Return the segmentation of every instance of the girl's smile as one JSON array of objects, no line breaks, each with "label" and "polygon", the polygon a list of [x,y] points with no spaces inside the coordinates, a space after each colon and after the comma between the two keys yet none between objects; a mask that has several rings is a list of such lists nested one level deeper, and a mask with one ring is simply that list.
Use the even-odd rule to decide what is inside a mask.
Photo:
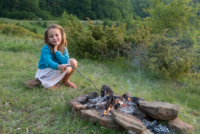
[{"label": "girl's smile", "polygon": [[61,38],[60,30],[56,28],[51,28],[50,30],[49,28],[48,35],[48,39],[50,43],[54,46],[59,46],[61,42],[62,39]]}]

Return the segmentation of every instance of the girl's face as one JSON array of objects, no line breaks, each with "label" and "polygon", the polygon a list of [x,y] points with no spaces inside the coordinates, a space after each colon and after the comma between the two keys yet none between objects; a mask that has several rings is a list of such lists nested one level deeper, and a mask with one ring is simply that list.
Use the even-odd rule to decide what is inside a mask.
[{"label": "girl's face", "polygon": [[61,39],[62,41],[60,30],[56,28],[52,28],[48,30],[48,41],[54,46],[59,46],[61,43]]}]

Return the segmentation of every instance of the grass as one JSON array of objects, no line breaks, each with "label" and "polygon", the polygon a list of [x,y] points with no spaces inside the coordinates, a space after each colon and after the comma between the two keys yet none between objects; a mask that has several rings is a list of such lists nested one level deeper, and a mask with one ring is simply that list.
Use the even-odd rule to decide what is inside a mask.
[{"label": "grass", "polygon": [[[40,51],[43,45],[43,41],[29,38],[21,38],[13,36],[6,36],[0,33],[0,113],[0,133],[6,134],[9,133],[33,133],[70,133],[89,134],[94,133],[98,134],[105,133],[113,134],[118,133],[126,133],[124,132],[118,132],[106,129],[98,124],[94,125],[90,123],[85,122],[77,117],[75,119],[71,119],[70,107],[69,107],[68,102],[79,95],[88,93],[96,90],[92,83],[83,77],[77,72],[72,76],[71,80],[77,84],[78,88],[75,90],[62,85],[60,90],[48,90],[43,88],[27,89],[23,83],[28,80],[33,79],[37,70],[37,66],[40,55]],[[147,101],[159,101],[168,102],[180,106],[178,117],[185,122],[194,126],[195,128],[194,133],[200,133],[200,86],[198,85],[199,81],[185,78],[177,82],[162,80],[155,77],[153,72],[148,72],[135,68],[134,68],[125,62],[119,61],[94,61],[87,59],[77,59],[78,63],[78,68],[85,76],[94,81],[99,90],[103,84],[111,87],[115,94],[120,95],[127,92],[131,92],[132,96],[144,98]]]}]

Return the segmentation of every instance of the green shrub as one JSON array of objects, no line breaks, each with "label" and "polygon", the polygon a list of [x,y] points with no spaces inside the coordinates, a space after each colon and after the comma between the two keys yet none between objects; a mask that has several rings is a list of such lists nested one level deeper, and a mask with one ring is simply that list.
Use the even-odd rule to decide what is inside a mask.
[{"label": "green shrub", "polygon": [[73,25],[75,25],[76,22],[79,21],[77,17],[77,16],[70,14],[68,14],[68,13],[64,11],[60,19],[59,20],[59,25],[64,26],[68,25],[68,26],[72,24]]},{"label": "green shrub", "polygon": [[42,24],[42,18],[38,18],[38,24]]},{"label": "green shrub", "polygon": [[0,24],[8,24],[8,22],[1,20],[0,19]]},{"label": "green shrub", "polygon": [[171,77],[172,78],[176,78],[180,77],[189,73],[192,61],[193,60],[192,55],[189,51],[186,51],[186,49],[179,49],[179,47],[177,46],[171,46],[171,45],[174,41],[173,39],[169,39],[163,36],[158,36],[148,47],[147,49],[148,53],[146,59],[146,60],[144,63],[149,69],[157,71],[165,78]]},{"label": "green shrub", "polygon": [[35,35],[35,33],[31,32],[32,31],[26,29],[23,27],[10,24],[1,24],[0,27],[0,31],[1,29],[3,34],[7,34],[7,35],[9,34],[21,36],[29,36],[40,39],[42,38],[42,35],[40,34]]},{"label": "green shrub", "polygon": [[47,21],[44,21],[43,26],[44,27],[46,28],[47,26]]},{"label": "green shrub", "polygon": [[125,52],[127,51],[124,51],[130,48],[129,43],[126,43],[124,39],[126,35],[125,34],[125,24],[121,27],[115,27],[115,24],[111,27],[107,27],[103,30],[104,26],[102,25],[93,25],[93,22],[89,20],[88,24],[89,30],[88,32],[84,30],[80,21],[75,23],[74,25],[70,23],[69,24],[71,25],[66,26],[65,29],[68,39],[68,41],[70,48],[77,56],[82,57],[98,58],[102,57],[110,59],[122,57],[127,56]]},{"label": "green shrub", "polygon": [[36,35],[35,33],[35,38],[39,39],[43,39],[44,38],[43,35],[42,35],[38,33]]},{"label": "green shrub", "polygon": [[147,52],[146,48],[150,45],[152,41],[155,37],[155,35],[151,34],[150,33],[150,29],[145,27],[137,28],[137,26],[134,30],[134,33],[130,33],[132,34],[126,36],[125,40],[126,42],[130,42],[131,44],[130,48],[127,52],[128,54],[128,60],[130,60],[133,65],[138,67],[141,68],[143,67],[143,65],[142,63]]},{"label": "green shrub", "polygon": [[112,21],[108,19],[104,19],[103,21],[103,25],[106,26],[111,27],[113,25],[113,21]]},{"label": "green shrub", "polygon": [[37,30],[38,29],[34,28],[31,30],[36,34],[37,34]]}]

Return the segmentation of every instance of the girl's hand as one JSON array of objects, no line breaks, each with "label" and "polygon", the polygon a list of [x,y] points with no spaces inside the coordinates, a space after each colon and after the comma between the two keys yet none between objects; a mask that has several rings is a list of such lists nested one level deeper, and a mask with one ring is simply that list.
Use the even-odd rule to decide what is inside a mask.
[{"label": "girl's hand", "polygon": [[58,65],[58,70],[62,71],[60,72],[65,72],[67,68],[66,65]]},{"label": "girl's hand", "polygon": [[54,47],[54,52],[58,51],[57,50],[59,45],[55,46]]}]

